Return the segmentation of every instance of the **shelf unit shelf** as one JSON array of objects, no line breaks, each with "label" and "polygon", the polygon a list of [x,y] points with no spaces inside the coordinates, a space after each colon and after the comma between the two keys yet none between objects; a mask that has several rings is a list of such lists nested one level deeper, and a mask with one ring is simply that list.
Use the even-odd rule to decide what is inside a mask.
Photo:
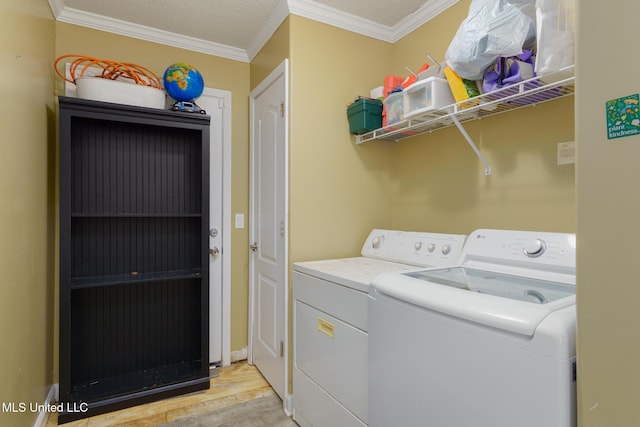
[{"label": "shelf unit shelf", "polygon": [[59,96],[60,116],[60,294],[59,395],[66,408],[84,407],[86,411],[62,411],[57,419],[63,423],[160,399],[209,388],[209,345],[208,328],[209,306],[209,117]]},{"label": "shelf unit shelf", "polygon": [[189,214],[189,213],[184,214],[164,213],[151,214],[145,213],[81,213],[75,212],[71,214],[71,218],[142,218],[200,218],[202,214],[198,213]]},{"label": "shelf unit shelf", "polygon": [[481,119],[492,116],[562,98],[574,95],[574,66],[540,77],[536,77],[492,91],[471,99],[453,104],[427,112],[417,117],[400,121],[364,134],[355,136],[356,144],[377,140],[396,141],[454,126],[458,128],[484,164],[486,176],[491,174],[491,168],[462,126],[462,123]]},{"label": "shelf unit shelf", "polygon": [[162,271],[141,273],[139,272],[133,272],[126,274],[121,274],[105,276],[77,277],[72,277],[70,281],[71,290],[93,287],[123,285],[147,282],[152,282],[189,279],[198,279],[202,277],[202,271],[199,269],[188,269],[186,270]]},{"label": "shelf unit shelf", "polygon": [[96,401],[106,397],[112,398],[127,398],[133,393],[143,393],[161,387],[165,387],[175,385],[181,385],[181,382],[190,380],[194,375],[198,373],[200,368],[198,363],[186,362],[157,367],[152,369],[137,371],[117,376],[110,377],[98,378],[82,383],[75,384],[72,395],[83,399]]}]

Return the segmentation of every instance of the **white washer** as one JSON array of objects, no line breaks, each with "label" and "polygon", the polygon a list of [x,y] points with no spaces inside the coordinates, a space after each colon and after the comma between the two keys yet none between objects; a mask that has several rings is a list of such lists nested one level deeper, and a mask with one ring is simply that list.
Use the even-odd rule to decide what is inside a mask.
[{"label": "white washer", "polygon": [[367,393],[368,303],[369,284],[373,278],[385,272],[394,271],[411,271],[430,266],[446,266],[456,264],[466,236],[416,232],[406,232],[374,229],[364,244],[361,257],[294,263],[293,270],[294,323],[293,416],[300,426],[329,427],[339,426],[343,427],[367,425],[368,403]]},{"label": "white washer", "polygon": [[370,289],[369,308],[369,425],[373,427],[403,426],[460,427],[570,427],[576,426],[575,403],[575,234],[494,230],[478,230],[469,235],[457,266],[405,273],[386,273],[375,279]]}]

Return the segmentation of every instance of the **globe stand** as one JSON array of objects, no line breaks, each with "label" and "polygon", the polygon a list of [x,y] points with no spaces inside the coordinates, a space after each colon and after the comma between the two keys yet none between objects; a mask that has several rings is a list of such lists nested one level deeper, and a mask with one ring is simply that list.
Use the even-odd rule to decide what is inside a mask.
[{"label": "globe stand", "polygon": [[194,100],[189,101],[177,101],[172,105],[171,110],[176,111],[180,111],[184,112],[193,113],[206,114],[206,111],[197,105]]}]

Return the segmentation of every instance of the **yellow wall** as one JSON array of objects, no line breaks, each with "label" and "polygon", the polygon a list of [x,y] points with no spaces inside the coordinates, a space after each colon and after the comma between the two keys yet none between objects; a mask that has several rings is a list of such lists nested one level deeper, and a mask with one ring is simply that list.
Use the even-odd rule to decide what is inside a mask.
[{"label": "yellow wall", "polygon": [[269,40],[260,50],[256,56],[252,59],[250,69],[250,88],[253,90],[259,84],[285,59],[289,57],[290,44],[289,40],[290,32],[289,18],[286,18]]},{"label": "yellow wall", "polygon": [[[4,207],[0,212],[0,227],[4,227],[0,261],[7,286],[1,288],[2,339],[15,345],[0,354],[0,363],[7,372],[0,386],[0,401],[42,400],[45,387],[52,382],[51,369],[57,370],[57,353],[53,346],[55,258],[55,116],[53,112],[53,85],[62,94],[62,84],[49,70],[54,57],[70,52],[142,64],[161,75],[167,64],[178,61],[192,62],[202,73],[208,86],[228,90],[233,93],[232,213],[248,213],[249,92],[285,57],[290,58],[290,262],[314,259],[357,255],[368,232],[375,227],[467,233],[478,227],[517,228],[574,231],[576,212],[574,166],[555,166],[556,143],[574,139],[573,98],[569,98],[468,124],[467,129],[493,167],[493,175],[485,178],[481,164],[456,129],[446,129],[398,143],[376,141],[357,146],[349,134],[346,113],[347,102],[379,85],[386,74],[406,75],[404,64],[416,69],[425,60],[424,51],[442,60],[449,41],[467,11],[470,0],[465,0],[393,45],[300,17],[290,16],[251,64],[229,60],[62,23],[53,24],[46,0],[3,2],[1,19],[12,50],[3,49],[4,62],[23,72],[1,81],[3,93],[23,103],[2,104],[3,133],[0,159],[10,159],[0,171]],[[592,367],[606,362],[605,345],[615,341],[616,334],[605,334],[614,321],[602,324],[600,315],[582,315],[581,321],[595,333],[578,344],[594,356],[584,356],[578,370],[587,378],[580,386],[585,405],[598,403],[613,412],[614,399],[603,400],[598,390],[614,388],[604,372]],[[604,214],[620,215],[620,209],[603,210],[598,197],[615,197],[610,188],[618,188],[617,163],[609,165],[611,176],[603,187],[599,167],[589,168],[589,162],[602,161],[602,146],[594,143],[578,154],[585,158],[579,188],[586,214],[580,215],[581,230],[586,230]],[[232,350],[247,346],[248,229],[232,230]],[[598,313],[599,302],[610,294],[587,285],[579,298],[579,313]],[[586,107],[576,127],[585,126],[587,136],[602,131],[594,128],[602,102]],[[635,148],[626,141],[615,145],[616,162],[632,161]],[[580,270],[599,278],[594,247],[583,245],[579,245],[594,271]],[[588,6],[594,18],[608,9],[601,6]],[[582,66],[596,70],[600,55]],[[634,197],[626,197],[631,208],[637,207]],[[594,34],[587,40],[591,46],[597,42]],[[596,417],[590,426],[603,425]],[[597,198],[587,188],[597,188]],[[593,238],[605,239],[594,231]]]},{"label": "yellow wall", "polygon": [[378,78],[380,70],[385,68],[392,45],[296,16],[289,16],[254,59],[251,66],[251,88],[255,87],[278,65],[287,57],[290,61],[289,191],[289,262],[332,257],[358,255],[361,243],[372,227],[385,228],[390,226],[390,144],[377,143],[364,147],[356,147],[354,138],[349,135],[346,113],[347,104],[359,95],[368,96],[370,89],[379,85]]},{"label": "yellow wall", "polygon": [[[463,125],[488,161],[492,168],[492,176],[484,176],[484,167],[459,131],[453,127],[395,143],[393,154],[393,228],[467,234],[478,228],[497,228],[575,232],[575,189],[574,166],[557,166],[556,155],[557,143],[574,140],[574,119],[573,96]],[[470,0],[463,0],[393,45],[394,74],[405,76],[404,64],[415,70],[427,60],[424,53],[429,52],[436,60],[443,61],[449,44],[463,19],[467,16]]]},{"label": "yellow wall", "polygon": [[[168,65],[174,62],[187,62],[196,67],[201,73],[207,86],[232,92],[232,162],[231,167],[232,179],[232,213],[248,213],[248,118],[249,64],[135,39],[64,23],[56,23],[56,57],[65,54],[78,54],[138,64],[147,67],[161,77]],[[247,303],[248,257],[247,252],[248,230],[233,228],[232,232],[231,349],[235,350],[247,346]],[[58,78],[57,95],[64,95],[63,82]]]},{"label": "yellow wall", "polygon": [[576,93],[577,165],[577,239],[578,387],[579,427],[640,426],[640,370],[637,362],[640,357],[640,342],[638,338],[640,287],[638,283],[638,239],[640,235],[640,194],[637,175],[640,156],[640,135],[607,140],[605,104],[608,100],[640,93],[640,62],[632,48],[637,44],[635,36],[626,34],[628,30],[637,28],[637,18],[640,14],[640,4],[635,0],[615,1],[615,7],[599,2],[578,2],[578,33]]},{"label": "yellow wall", "polygon": [[[357,145],[349,134],[345,109],[348,102],[381,84],[386,74],[406,75],[405,64],[417,69],[425,60],[424,51],[442,59],[450,39],[467,12],[468,2],[463,2],[393,45],[296,16],[288,17],[290,72],[290,262],[357,255],[368,232],[374,227],[464,233],[483,227],[575,231],[574,166],[556,166],[556,143],[574,140],[573,102],[570,98],[470,124],[468,130],[492,164],[495,173],[490,177],[484,177],[482,165],[457,130],[449,129],[397,143],[378,141]],[[286,55],[287,28],[285,24],[252,64],[251,86],[255,87]]]},{"label": "yellow wall", "polygon": [[290,257],[292,262],[305,260],[358,255],[364,240],[372,228],[385,228],[391,226],[391,189],[390,180],[392,145],[380,142],[357,146],[349,131],[346,109],[348,103],[360,95],[368,96],[370,89],[380,85],[380,76],[384,74],[392,48],[390,44],[296,16],[291,16],[291,59],[290,150]]},{"label": "yellow wall", "polygon": [[[54,21],[46,0],[4,0],[0,7],[0,22],[3,38],[0,56],[4,71],[0,84],[2,99],[0,107],[0,192],[2,199],[0,210],[0,271],[2,275],[0,290],[0,339],[2,346],[0,353],[0,403],[16,403],[43,402],[52,383],[53,335],[54,324],[55,228],[54,188],[55,182],[55,122],[52,68],[54,45]],[[23,413],[0,412],[0,425],[15,426],[31,426],[35,421],[38,414],[28,411]]]}]

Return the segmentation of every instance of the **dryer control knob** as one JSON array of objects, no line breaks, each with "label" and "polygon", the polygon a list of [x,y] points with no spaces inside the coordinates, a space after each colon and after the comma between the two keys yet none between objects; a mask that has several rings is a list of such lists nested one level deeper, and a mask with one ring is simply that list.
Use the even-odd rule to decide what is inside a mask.
[{"label": "dryer control knob", "polygon": [[420,251],[420,250],[422,247],[422,242],[416,242],[414,246],[414,247],[416,251]]},{"label": "dryer control knob", "polygon": [[372,242],[372,246],[374,249],[378,249],[381,245],[383,243],[384,237],[380,236],[377,236],[373,238]]},{"label": "dryer control knob", "polygon": [[541,256],[545,252],[546,248],[546,244],[543,240],[537,239],[535,241],[525,244],[523,248],[523,253],[527,256],[533,258]]},{"label": "dryer control knob", "polygon": [[428,252],[431,253],[435,250],[436,247],[434,243],[430,243],[427,248]]},{"label": "dryer control knob", "polygon": [[444,245],[442,248],[442,254],[447,255],[449,254],[451,250],[451,246],[449,245]]}]

